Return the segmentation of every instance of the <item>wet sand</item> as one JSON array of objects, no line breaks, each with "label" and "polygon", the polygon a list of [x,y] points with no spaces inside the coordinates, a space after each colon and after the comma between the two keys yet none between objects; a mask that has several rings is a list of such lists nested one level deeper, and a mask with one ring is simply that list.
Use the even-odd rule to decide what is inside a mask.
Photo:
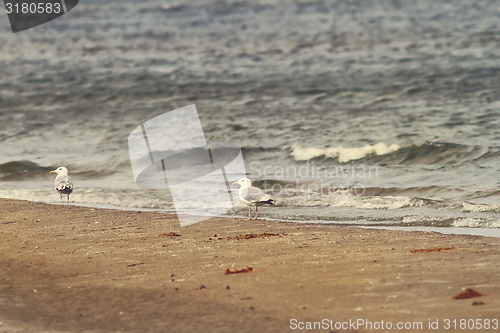
[{"label": "wet sand", "polygon": [[[286,332],[311,322],[330,322],[331,328],[306,331],[343,332],[384,332],[388,321],[394,326],[399,322],[421,322],[423,326],[412,331],[426,332],[430,321],[439,325],[439,331],[445,331],[446,320],[481,319],[500,319],[500,239],[432,233],[378,230],[273,221],[215,218],[187,227],[180,227],[175,215],[156,213],[99,209],[69,205],[53,205],[0,198],[0,332]],[[452,298],[466,288],[471,288],[484,296],[457,300]],[[346,326],[346,321],[369,320],[374,326]],[[253,268],[247,273],[225,274],[228,270],[237,271],[246,267]],[[474,329],[474,332],[490,332],[495,330]]]}]

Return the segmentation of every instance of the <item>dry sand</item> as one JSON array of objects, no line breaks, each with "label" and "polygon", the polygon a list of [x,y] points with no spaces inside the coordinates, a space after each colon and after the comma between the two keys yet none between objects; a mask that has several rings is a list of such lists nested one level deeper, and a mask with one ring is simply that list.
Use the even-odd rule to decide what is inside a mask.
[{"label": "dry sand", "polygon": [[[481,319],[500,319],[500,239],[422,232],[391,231],[273,221],[215,218],[181,229],[175,216],[158,213],[99,209],[69,205],[51,205],[24,201],[0,199],[0,332],[294,332],[292,319],[305,323],[332,319],[331,325],[362,319],[372,322],[372,328],[365,326],[308,330],[326,332],[384,332],[388,321],[394,326],[399,322],[422,322],[422,328],[408,331],[429,332],[429,320],[438,322],[440,332],[447,331],[445,319]],[[470,287],[484,296],[457,300],[452,297]],[[252,272],[225,275],[227,269],[236,270],[252,266]],[[247,234],[261,235],[265,237],[243,238]],[[491,329],[470,330],[476,332],[499,331]],[[413,251],[436,248],[441,251]]]}]

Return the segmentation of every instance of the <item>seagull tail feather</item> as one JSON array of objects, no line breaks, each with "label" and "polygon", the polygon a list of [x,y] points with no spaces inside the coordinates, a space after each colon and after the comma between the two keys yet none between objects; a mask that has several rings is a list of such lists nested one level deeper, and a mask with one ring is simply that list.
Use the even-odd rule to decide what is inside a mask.
[{"label": "seagull tail feather", "polygon": [[275,201],[276,200],[270,199],[269,199],[265,201],[259,201],[258,204],[266,204],[273,205]]}]

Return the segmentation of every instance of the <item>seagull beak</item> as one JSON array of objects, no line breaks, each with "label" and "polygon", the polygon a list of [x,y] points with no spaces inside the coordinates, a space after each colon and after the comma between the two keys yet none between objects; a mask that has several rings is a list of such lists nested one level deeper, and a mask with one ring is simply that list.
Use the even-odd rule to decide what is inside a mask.
[{"label": "seagull beak", "polygon": [[56,172],[57,171],[53,170],[49,172],[51,173],[49,174],[56,173]]},{"label": "seagull beak", "polygon": [[232,185],[238,185],[238,183],[237,182],[233,182]]}]

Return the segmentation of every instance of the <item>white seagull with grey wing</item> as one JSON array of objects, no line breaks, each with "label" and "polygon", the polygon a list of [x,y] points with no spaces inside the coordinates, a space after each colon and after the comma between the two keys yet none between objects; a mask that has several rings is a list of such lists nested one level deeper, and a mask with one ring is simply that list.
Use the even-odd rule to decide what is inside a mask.
[{"label": "white seagull with grey wing", "polygon": [[52,171],[50,171],[51,175],[53,173],[57,173],[57,175],[55,179],[55,189],[60,194],[61,200],[61,204],[62,202],[62,195],[65,194],[67,195],[67,204],[69,204],[69,195],[72,193],[73,189],[73,184],[71,179],[68,175],[68,169],[65,167],[60,167]]},{"label": "white seagull with grey wing", "polygon": [[247,178],[241,178],[241,179],[233,183],[233,185],[240,185],[239,194],[240,199],[248,206],[248,220],[252,219],[251,218],[251,206],[256,206],[255,216],[255,220],[259,219],[258,218],[258,207],[266,204],[272,205],[275,200],[271,199],[268,195],[258,188],[251,186],[251,180]]}]

